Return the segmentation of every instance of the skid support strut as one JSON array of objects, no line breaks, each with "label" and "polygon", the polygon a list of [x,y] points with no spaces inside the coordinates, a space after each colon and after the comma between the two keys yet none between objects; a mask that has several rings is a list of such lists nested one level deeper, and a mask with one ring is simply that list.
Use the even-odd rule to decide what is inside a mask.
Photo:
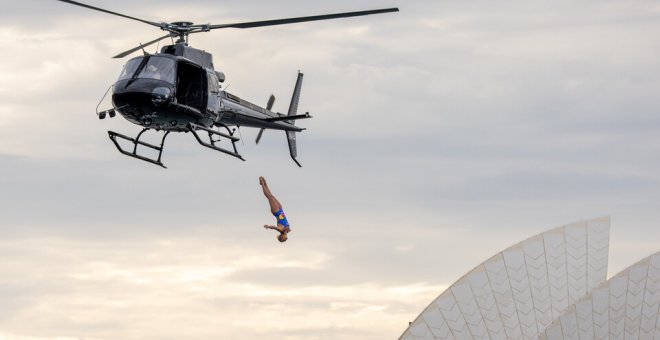
[{"label": "skid support strut", "polygon": [[[161,162],[162,153],[165,140],[170,131],[166,131],[161,141],[160,146],[155,145],[145,142],[139,140],[142,134],[150,128],[145,128],[139,133],[135,139],[112,131],[108,131],[109,137],[113,142],[119,151],[120,152],[125,155],[154,164],[158,165],[164,168],[168,168]],[[156,159],[140,155],[137,152],[138,145],[150,148],[158,151],[158,156]],[[118,142],[117,139],[121,139],[129,142],[133,144],[133,151],[128,151],[124,150]]]},{"label": "skid support strut", "polygon": [[[235,143],[241,139],[235,137],[231,131],[227,126],[221,125],[223,127],[227,130],[227,133],[223,133],[206,127],[191,123],[189,123],[188,126],[189,131],[191,132],[199,143],[204,146],[212,149],[235,157],[244,161],[246,160],[238,153]],[[221,139],[214,140],[213,136],[219,137],[223,137],[231,141],[233,149],[233,151],[216,145]],[[209,143],[201,139],[196,130],[202,130],[208,133]]]}]

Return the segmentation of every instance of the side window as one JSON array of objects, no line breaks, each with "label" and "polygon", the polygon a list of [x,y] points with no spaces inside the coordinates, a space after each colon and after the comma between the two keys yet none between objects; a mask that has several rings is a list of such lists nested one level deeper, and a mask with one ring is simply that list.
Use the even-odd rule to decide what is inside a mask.
[{"label": "side window", "polygon": [[208,85],[209,91],[212,93],[218,93],[219,91],[219,87],[218,80],[215,74],[209,73],[207,73]]}]

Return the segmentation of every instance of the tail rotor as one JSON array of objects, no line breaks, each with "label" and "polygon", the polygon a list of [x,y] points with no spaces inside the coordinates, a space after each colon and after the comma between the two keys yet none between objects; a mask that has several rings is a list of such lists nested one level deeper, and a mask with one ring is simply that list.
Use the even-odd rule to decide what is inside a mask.
[{"label": "tail rotor", "polygon": [[[268,101],[266,109],[270,112],[272,108],[275,100],[275,97],[272,93]],[[265,130],[263,127],[259,132],[255,140],[256,144],[259,144],[261,138],[263,133]]]}]

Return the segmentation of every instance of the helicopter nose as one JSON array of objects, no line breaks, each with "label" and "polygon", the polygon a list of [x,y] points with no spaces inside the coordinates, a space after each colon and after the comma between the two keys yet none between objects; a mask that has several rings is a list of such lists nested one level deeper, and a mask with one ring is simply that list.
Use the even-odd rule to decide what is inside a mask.
[{"label": "helicopter nose", "polygon": [[148,110],[162,106],[172,99],[173,89],[163,82],[147,81],[138,78],[137,81],[130,83],[122,82],[115,85],[113,92],[113,100],[116,107],[131,107],[135,109]]}]

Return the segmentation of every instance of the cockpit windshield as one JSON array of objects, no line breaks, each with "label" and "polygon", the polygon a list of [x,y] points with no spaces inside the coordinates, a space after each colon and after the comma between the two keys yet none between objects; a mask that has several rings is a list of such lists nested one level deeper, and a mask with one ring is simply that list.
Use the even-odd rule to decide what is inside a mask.
[{"label": "cockpit windshield", "polygon": [[176,68],[176,61],[170,58],[154,56],[149,56],[146,65],[142,65],[145,57],[140,57],[132,59],[126,64],[118,80],[128,79],[134,77],[135,72],[139,72],[136,78],[141,78],[156,79],[168,82],[172,84],[175,84]]},{"label": "cockpit windshield", "polygon": [[118,80],[123,80],[131,78],[141,63],[141,61],[145,58],[143,57],[138,57],[132,59],[127,62],[122,71],[120,75]]},{"label": "cockpit windshield", "polygon": [[170,83],[174,84],[175,80],[176,68],[176,64],[175,60],[169,58],[161,57],[150,57],[146,65],[142,69],[137,78],[145,78],[162,80]]}]

